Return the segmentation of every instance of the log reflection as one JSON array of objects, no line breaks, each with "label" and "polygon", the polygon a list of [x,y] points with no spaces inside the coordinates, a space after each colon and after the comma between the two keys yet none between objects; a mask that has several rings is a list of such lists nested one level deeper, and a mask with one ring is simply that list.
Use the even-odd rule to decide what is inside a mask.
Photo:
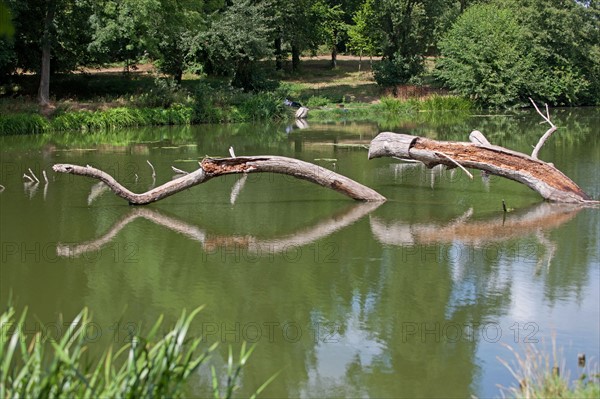
[{"label": "log reflection", "polygon": [[576,205],[548,203],[544,202],[523,210],[495,216],[485,220],[470,220],[472,209],[468,210],[465,214],[447,224],[431,223],[409,223],[400,221],[386,222],[382,218],[371,216],[370,221],[371,230],[378,241],[386,245],[405,246],[419,244],[427,244],[450,243],[458,241],[473,246],[480,246],[489,242],[497,242],[520,237],[556,228],[573,219],[584,207]]},{"label": "log reflection", "polygon": [[278,253],[293,247],[304,246],[328,236],[337,231],[347,227],[365,216],[380,206],[382,202],[367,202],[353,205],[340,213],[335,214],[311,227],[298,230],[294,233],[271,239],[258,238],[250,235],[235,235],[229,236],[208,234],[204,229],[174,217],[165,215],[155,209],[134,207],[120,220],[113,225],[104,235],[92,240],[76,244],[57,244],[57,256],[72,257],[79,256],[87,252],[98,251],[110,243],[119,232],[136,219],[142,218],[181,234],[202,244],[205,251],[210,251],[220,247],[231,247],[242,248],[251,253],[259,253],[267,249],[271,253]]}]

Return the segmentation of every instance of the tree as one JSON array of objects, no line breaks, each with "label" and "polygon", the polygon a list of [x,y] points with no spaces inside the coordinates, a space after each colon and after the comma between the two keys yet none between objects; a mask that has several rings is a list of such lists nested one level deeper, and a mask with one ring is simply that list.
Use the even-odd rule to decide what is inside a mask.
[{"label": "tree", "polygon": [[373,7],[374,0],[366,0],[355,13],[353,17],[353,24],[348,27],[348,34],[349,38],[348,47],[352,50],[358,52],[360,58],[359,65],[359,70],[360,72],[362,61],[362,57],[365,52],[370,58],[377,53],[378,45],[381,41],[381,34],[371,22],[376,19]]},{"label": "tree", "polygon": [[4,1],[0,1],[0,37],[4,36],[11,37],[14,35],[14,27],[12,21],[12,16],[10,10]]},{"label": "tree", "polygon": [[47,105],[49,101],[49,94],[50,72],[69,71],[84,63],[89,31],[87,23],[88,5],[86,1],[80,0],[7,0],[6,3],[12,12],[15,31],[12,45],[13,51],[11,69],[20,68],[26,71],[38,72],[40,79],[40,85],[38,96],[41,105]]},{"label": "tree", "polygon": [[15,58],[13,37],[14,35],[14,26],[12,22],[12,15],[7,5],[2,1],[0,1],[0,77],[4,77],[10,73],[14,67]]},{"label": "tree", "polygon": [[318,16],[319,22],[317,26],[321,37],[320,41],[326,44],[331,50],[331,68],[335,68],[337,65],[337,47],[348,28],[348,26],[344,21],[345,13],[340,4],[332,5],[325,2],[317,2],[314,6],[314,13]]},{"label": "tree", "polygon": [[90,51],[98,62],[102,63],[119,61],[125,63],[125,68],[128,72],[130,66],[136,63],[146,54],[148,50],[156,47],[156,38],[149,34],[156,23],[156,16],[160,14],[161,5],[159,0],[104,0],[95,3],[90,20],[92,31],[92,41],[89,46]]},{"label": "tree", "polygon": [[535,73],[535,62],[529,55],[532,45],[527,39],[528,31],[516,21],[516,14],[509,8],[499,8],[497,4],[473,5],[461,16],[439,44],[442,54],[437,63],[437,75],[459,94],[471,97],[485,105],[498,106],[515,103],[524,95],[530,95],[530,79]]},{"label": "tree", "polygon": [[594,49],[598,49],[598,25],[593,23],[591,9],[571,0],[556,3],[549,0],[537,1],[496,0],[486,4],[477,4],[470,7],[459,18],[440,43],[441,55],[437,62],[437,74],[451,88],[461,94],[475,99],[484,105],[496,107],[525,104],[529,96],[556,105],[576,105],[597,101],[597,88],[598,58],[594,56]]},{"label": "tree", "polygon": [[190,0],[161,0],[161,5],[155,18],[156,22],[149,33],[156,41],[156,45],[148,51],[155,61],[155,66],[163,73],[173,76],[176,82],[181,82],[183,72],[197,61],[192,53],[193,39],[197,32],[205,30],[207,23],[207,14],[223,3],[219,2],[205,4],[201,2]]},{"label": "tree", "polygon": [[539,83],[538,95],[545,101],[558,105],[594,104],[599,101],[600,89],[598,70],[600,66],[600,57],[598,57],[598,49],[600,45],[600,28],[599,7],[596,1],[581,2],[574,0],[525,0],[521,1],[509,0],[507,5],[516,10],[518,21],[532,32],[528,39],[534,43],[536,62],[541,68],[542,74]]},{"label": "tree", "polygon": [[374,0],[374,12],[377,18],[373,23],[381,28],[381,47],[383,59],[375,71],[375,78],[379,84],[390,86],[405,83],[422,72],[424,67],[424,57],[434,46],[434,31],[438,17],[442,14],[447,2],[443,0]]},{"label": "tree", "polygon": [[268,14],[269,3],[254,3],[250,0],[234,0],[231,6],[220,13],[215,14],[209,28],[206,32],[200,32],[195,39],[196,47],[195,52],[205,52],[215,71],[232,77],[232,84],[247,91],[260,89],[257,85],[256,65],[257,61],[272,54],[272,36],[271,19]]},{"label": "tree", "polygon": [[292,70],[295,71],[299,69],[300,63],[300,56],[303,51],[308,50],[315,51],[320,43],[321,39],[321,33],[320,26],[321,18],[318,12],[318,7],[315,6],[319,0],[299,0],[291,2],[284,0],[273,0],[270,6],[273,31],[272,31],[277,68],[281,69],[283,59],[287,53],[291,53],[292,59]]}]

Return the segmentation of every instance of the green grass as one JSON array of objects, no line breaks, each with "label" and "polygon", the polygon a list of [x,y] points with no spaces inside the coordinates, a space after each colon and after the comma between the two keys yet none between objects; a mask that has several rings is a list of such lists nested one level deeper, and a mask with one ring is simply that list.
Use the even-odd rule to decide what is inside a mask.
[{"label": "green grass", "polygon": [[382,91],[374,82],[368,61],[364,60],[359,72],[357,59],[341,57],[336,69],[329,68],[329,59],[307,59],[302,62],[301,72],[277,72],[282,79],[280,87],[269,92],[245,93],[230,87],[226,78],[185,79],[180,86],[169,80],[142,71],[126,74],[119,72],[94,72],[86,74],[53,75],[51,91],[55,110],[44,110],[43,117],[34,99],[37,87],[37,77],[33,75],[14,76],[12,81],[0,87],[0,115],[0,135],[25,134],[62,131],[102,131],[132,127],[160,125],[184,125],[202,123],[231,123],[280,120],[289,117],[293,113],[282,104],[285,97],[312,108],[308,119],[317,121],[397,119],[423,111],[437,111],[441,110],[466,111],[474,107],[470,101],[459,97],[434,95],[421,99],[402,100],[391,97],[381,97]]},{"label": "green grass", "polygon": [[600,397],[600,372],[597,365],[593,367],[586,366],[580,369],[580,374],[578,378],[572,379],[566,369],[566,363],[561,353],[557,350],[554,341],[551,354],[532,345],[525,348],[525,353],[521,355],[512,348],[508,347],[516,359],[510,363],[502,359],[498,359],[510,372],[518,383],[518,386],[503,388],[503,393],[507,392],[510,397],[527,399],[538,398],[561,398],[584,399],[596,399]]},{"label": "green grass", "polygon": [[71,111],[61,112],[48,119],[38,114],[30,113],[22,113],[0,117],[0,134],[8,135],[19,134],[30,134],[67,131],[80,131],[85,132],[101,130],[112,130],[121,128],[160,125],[184,125],[191,124],[193,120],[193,110],[189,107],[175,105],[169,109],[157,108],[127,108],[123,107],[94,111]]},{"label": "green grass", "polygon": [[[108,398],[119,397],[135,398],[184,397],[187,381],[200,366],[208,361],[211,353],[216,348],[216,344],[206,348],[201,348],[202,338],[188,338],[187,334],[194,318],[201,309],[196,309],[189,314],[183,311],[175,326],[164,335],[158,335],[162,325],[162,315],[145,338],[137,336],[116,351],[109,347],[98,359],[89,360],[86,329],[92,321],[86,308],[73,320],[63,337],[53,339],[37,334],[29,341],[23,331],[26,311],[17,319],[12,306],[0,315],[0,398],[62,397],[67,398]],[[247,349],[243,343],[238,361],[234,362],[231,347],[229,351],[226,385],[222,387],[216,370],[212,367],[213,383],[212,390],[215,398],[231,398],[237,389],[241,370],[248,360],[254,348]],[[275,377],[273,376],[255,392],[259,394]]]}]

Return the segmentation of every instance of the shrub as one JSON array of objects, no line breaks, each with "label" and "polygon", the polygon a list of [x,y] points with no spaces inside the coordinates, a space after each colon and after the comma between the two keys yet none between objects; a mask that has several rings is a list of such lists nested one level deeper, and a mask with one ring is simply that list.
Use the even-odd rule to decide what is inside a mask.
[{"label": "shrub", "polygon": [[439,43],[441,54],[436,63],[436,75],[452,89],[463,96],[470,97],[485,106],[500,107],[528,105],[528,96],[555,105],[574,105],[595,102],[590,96],[599,85],[595,82],[600,62],[592,59],[594,46],[598,46],[598,35],[586,31],[590,20],[594,20],[590,10],[577,2],[554,2],[547,0],[524,0],[517,2],[493,0],[489,3],[472,5],[461,15]]},{"label": "shrub", "polygon": [[392,87],[406,83],[418,76],[424,69],[423,57],[417,55],[410,57],[406,57],[397,52],[393,59],[386,59],[378,63],[373,65],[373,69],[374,77],[378,85],[385,87]]},{"label": "shrub", "polygon": [[247,121],[268,120],[280,118],[285,114],[285,107],[283,104],[283,100],[272,93],[260,93],[247,96],[246,98],[238,107],[240,121]]},{"label": "shrub", "polygon": [[528,32],[517,22],[515,13],[510,8],[501,8],[496,4],[483,4],[470,7],[457,21],[439,44],[442,54],[437,63],[437,75],[453,89],[462,95],[474,98],[481,103],[495,107],[515,104],[530,92],[530,86],[535,70],[534,61],[530,55],[531,46],[527,38]]},{"label": "shrub", "polygon": [[311,96],[306,102],[306,106],[310,108],[314,108],[324,106],[333,102],[329,98],[322,96]]}]

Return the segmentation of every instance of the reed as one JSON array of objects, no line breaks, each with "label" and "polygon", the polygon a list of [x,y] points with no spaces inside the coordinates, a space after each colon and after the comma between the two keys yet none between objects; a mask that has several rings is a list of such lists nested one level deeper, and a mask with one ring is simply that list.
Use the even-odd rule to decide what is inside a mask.
[{"label": "reed", "polygon": [[567,369],[565,360],[561,350],[557,350],[555,340],[553,339],[551,352],[540,349],[532,344],[525,348],[524,353],[520,353],[511,347],[507,347],[514,357],[512,362],[499,358],[497,359],[507,368],[518,384],[511,387],[501,387],[503,396],[524,399],[543,398],[557,398],[590,399],[600,397],[600,375],[597,365],[593,367],[581,365],[579,378],[572,379]]},{"label": "reed", "polygon": [[[0,315],[0,398],[23,397],[105,398],[120,397],[135,398],[184,397],[185,383],[200,366],[208,361],[210,355],[217,345],[201,348],[201,338],[189,338],[188,333],[191,324],[201,307],[187,314],[184,310],[173,328],[163,335],[158,336],[162,325],[162,315],[145,338],[134,336],[131,341],[115,351],[111,348],[105,351],[97,361],[90,362],[86,353],[89,349],[86,340],[86,327],[90,325],[91,319],[86,308],[75,317],[64,337],[55,339],[44,337],[38,332],[29,342],[23,331],[26,309],[17,320],[14,308],[10,307]],[[213,391],[215,398],[231,397],[237,388],[241,370],[246,363],[254,348],[247,349],[243,344],[238,363],[234,363],[231,348],[225,387],[220,387],[216,373],[213,368]],[[275,377],[275,375],[257,390],[256,394],[260,393]]]}]

